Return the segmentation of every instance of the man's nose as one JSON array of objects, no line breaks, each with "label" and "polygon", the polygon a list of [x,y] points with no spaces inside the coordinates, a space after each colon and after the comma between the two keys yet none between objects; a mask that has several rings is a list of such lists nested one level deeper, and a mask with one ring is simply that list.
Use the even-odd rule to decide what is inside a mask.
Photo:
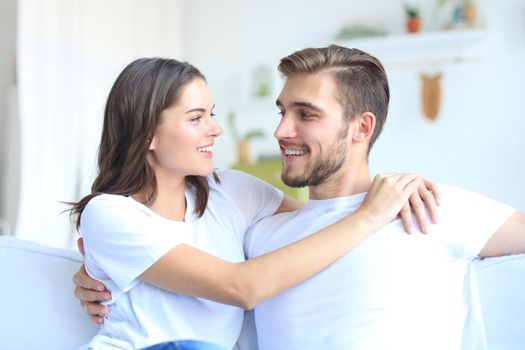
[{"label": "man's nose", "polygon": [[274,133],[274,136],[278,139],[290,139],[296,137],[297,132],[296,131],[295,124],[292,118],[288,116],[284,115],[281,119],[280,123],[279,124]]}]

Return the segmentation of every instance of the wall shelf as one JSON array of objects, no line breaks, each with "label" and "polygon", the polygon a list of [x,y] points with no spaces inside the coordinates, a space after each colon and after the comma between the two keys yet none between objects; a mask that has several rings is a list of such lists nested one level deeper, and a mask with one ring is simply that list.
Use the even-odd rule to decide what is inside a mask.
[{"label": "wall shelf", "polygon": [[392,35],[380,37],[364,38],[338,42],[338,44],[347,47],[355,47],[374,55],[380,59],[387,69],[420,68],[435,68],[444,65],[453,64],[482,62],[485,56],[486,48],[486,32],[481,29],[458,29],[454,30],[431,32],[424,32],[413,34],[406,34]]}]

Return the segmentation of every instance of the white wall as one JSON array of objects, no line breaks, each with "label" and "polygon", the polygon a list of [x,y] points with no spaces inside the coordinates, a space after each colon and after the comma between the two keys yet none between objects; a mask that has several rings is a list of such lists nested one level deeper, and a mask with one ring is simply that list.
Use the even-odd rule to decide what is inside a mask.
[{"label": "white wall", "polygon": [[[525,37],[525,2],[518,0],[503,0],[498,2],[480,1],[480,13],[486,24],[486,43],[489,52],[482,63],[444,66],[440,68],[444,74],[442,110],[438,120],[434,123],[427,122],[420,113],[418,72],[414,69],[394,70],[389,72],[392,95],[388,123],[371,156],[372,171],[415,171],[430,179],[471,189],[504,201],[525,211],[525,142],[523,138],[525,123],[520,102],[525,95],[524,41]],[[331,43],[342,24],[353,18],[375,18],[383,21],[385,29],[392,33],[403,32],[402,1],[371,0],[364,3],[356,0],[290,1],[271,0],[256,2],[233,0],[214,1],[197,0],[187,2],[184,38],[186,58],[202,70],[207,77],[217,103],[218,121],[225,125],[226,112],[234,108],[240,116],[242,130],[261,126],[267,133],[265,142],[254,142],[254,155],[278,153],[272,134],[278,119],[272,98],[261,101],[253,101],[246,97],[246,77],[255,65],[262,63],[275,69],[279,58],[296,50],[311,46],[324,46]],[[217,142],[217,164],[225,168],[235,161],[233,142],[226,128],[224,137]],[[436,29],[445,17],[436,10],[433,0],[420,0],[426,29]]]},{"label": "white wall", "polygon": [[506,0],[488,3],[486,23],[487,56],[483,62],[476,64],[453,65],[440,68],[443,74],[443,97],[442,112],[436,123],[425,122],[419,111],[419,83],[416,70],[397,71],[391,75],[392,102],[388,121],[381,139],[371,157],[372,167],[378,171],[397,169],[415,171],[438,181],[456,185],[477,191],[513,205],[521,210],[525,210],[525,119],[519,103],[525,96],[525,11],[525,2],[517,0]]},{"label": "white wall", "polygon": [[135,58],[147,56],[181,56],[181,46],[182,1],[158,0],[145,2],[141,0],[57,0],[53,1],[19,0],[18,23],[18,58],[21,150],[20,155],[20,199],[15,234],[20,237],[55,246],[63,247],[74,246],[77,236],[67,214],[60,214],[69,207],[62,203],[75,201],[89,193],[96,169],[96,154],[100,136],[105,100],[114,81],[123,68]]},{"label": "white wall", "polygon": [[[242,131],[261,126],[266,132],[266,139],[253,144],[255,156],[278,153],[272,134],[278,120],[273,100],[279,89],[274,89],[272,97],[261,100],[250,99],[246,93],[251,70],[261,62],[274,70],[280,57],[307,46],[323,46],[332,43],[339,28],[350,19],[374,18],[383,21],[385,29],[392,33],[403,33],[403,1],[370,0],[365,3],[357,0],[275,0],[257,1],[229,0],[161,0],[145,2],[140,0],[98,1],[75,0],[73,7],[81,6],[84,21],[76,26],[85,32],[77,45],[83,48],[85,67],[79,79],[88,84],[89,93],[76,105],[80,112],[94,121],[84,131],[81,173],[83,177],[81,193],[86,192],[91,180],[104,100],[116,75],[131,58],[146,55],[162,55],[186,59],[200,68],[207,77],[217,103],[218,121],[225,127],[226,112],[236,110]],[[484,62],[478,64],[444,67],[442,112],[436,124],[424,120],[419,109],[419,83],[416,70],[389,71],[392,91],[391,109],[385,131],[372,153],[371,166],[373,171],[416,171],[431,179],[466,187],[497,198],[525,210],[525,164],[523,160],[525,123],[520,104],[525,92],[525,3],[521,0],[480,1],[485,16],[489,53]],[[11,117],[6,122],[6,91],[15,84],[15,55],[16,0],[0,0],[0,7],[0,194],[0,215],[9,217],[13,228],[16,214],[17,168],[7,164],[5,159],[17,160],[19,147],[16,130],[9,132],[10,142],[6,136],[7,129],[18,127],[16,112],[12,107]],[[226,168],[235,161],[233,142],[226,128],[225,134],[217,144],[217,165]],[[444,17],[436,11],[434,0],[418,0],[423,10],[424,28],[435,29]],[[33,211],[26,210],[23,215],[29,220]],[[68,41],[76,32],[64,36]],[[275,85],[279,86],[280,80],[276,74]],[[77,172],[60,176],[78,176]],[[11,178],[5,181],[9,170]]]}]

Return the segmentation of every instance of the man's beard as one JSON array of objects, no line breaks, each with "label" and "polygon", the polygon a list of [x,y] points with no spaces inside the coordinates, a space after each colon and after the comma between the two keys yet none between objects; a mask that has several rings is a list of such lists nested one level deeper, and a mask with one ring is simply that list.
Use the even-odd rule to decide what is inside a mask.
[{"label": "man's beard", "polygon": [[[325,156],[320,154],[317,158],[312,160],[307,166],[305,171],[301,174],[295,177],[285,174],[284,168],[281,177],[283,182],[290,187],[295,187],[316,186],[323,183],[341,168],[346,159],[347,153],[346,139],[348,132],[348,125],[347,125],[339,134],[335,142],[330,148]],[[320,144],[318,149],[321,149]]]}]

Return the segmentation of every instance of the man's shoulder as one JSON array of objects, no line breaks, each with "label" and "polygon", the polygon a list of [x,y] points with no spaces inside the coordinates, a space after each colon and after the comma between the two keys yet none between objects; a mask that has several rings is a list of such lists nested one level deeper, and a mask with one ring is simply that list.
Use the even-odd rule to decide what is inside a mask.
[{"label": "man's shoulder", "polygon": [[263,254],[266,246],[270,240],[278,235],[282,234],[284,229],[286,232],[286,226],[291,225],[300,229],[298,215],[301,209],[290,212],[285,212],[265,217],[253,224],[249,229],[245,237],[245,252],[248,257],[254,257]]},{"label": "man's shoulder", "polygon": [[455,222],[460,221],[477,221],[482,222],[487,221],[500,220],[500,217],[506,217],[507,212],[513,212],[515,209],[497,200],[476,192],[466,189],[454,186],[439,184],[441,195],[441,203],[438,209],[438,213],[445,221],[450,220]]},{"label": "man's shoulder", "polygon": [[[278,228],[282,227],[286,224],[297,221],[299,220],[300,216],[301,209],[299,209],[289,212],[284,212],[277,214],[271,215],[263,218],[252,225],[251,230],[258,232],[265,231],[271,228]],[[277,231],[273,230],[272,232]]]}]

